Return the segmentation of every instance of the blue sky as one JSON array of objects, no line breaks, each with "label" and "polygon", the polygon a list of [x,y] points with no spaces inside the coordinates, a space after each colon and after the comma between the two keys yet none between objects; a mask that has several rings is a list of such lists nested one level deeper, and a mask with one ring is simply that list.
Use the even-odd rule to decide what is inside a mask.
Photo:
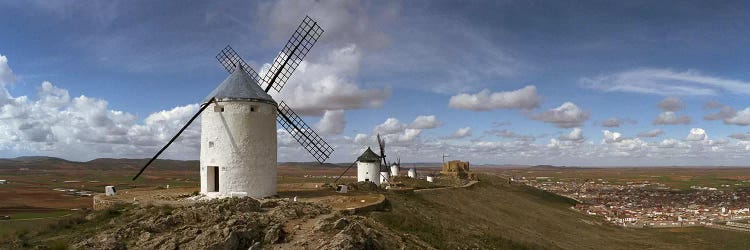
[{"label": "blue sky", "polygon": [[[160,1],[96,1],[88,2],[0,1],[0,153],[0,157],[47,155],[79,160],[107,157],[149,157],[197,110],[197,103],[227,76],[213,56],[229,43],[258,71],[265,70],[305,15],[315,18],[326,31],[282,92],[273,96],[290,104],[337,149],[331,162],[349,162],[367,146],[376,146],[373,135],[379,132],[389,141],[389,155],[400,155],[404,161],[437,162],[443,153],[476,163],[582,165],[746,165],[750,148],[750,103],[745,101],[750,94],[748,4],[741,1],[627,1],[623,2],[495,1],[463,3],[443,1],[259,1]],[[200,126],[196,123],[164,157],[197,160]],[[312,160],[283,132],[279,132],[279,161],[308,161]]]}]

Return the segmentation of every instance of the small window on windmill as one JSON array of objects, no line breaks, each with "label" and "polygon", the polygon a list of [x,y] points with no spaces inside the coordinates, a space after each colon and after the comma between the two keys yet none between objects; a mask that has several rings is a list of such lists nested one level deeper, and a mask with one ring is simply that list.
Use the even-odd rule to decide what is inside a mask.
[{"label": "small window on windmill", "polygon": [[214,142],[213,141],[209,141],[208,144],[208,146],[209,148],[213,148],[214,146]]},{"label": "small window on windmill", "polygon": [[257,106],[253,105],[250,106],[250,111],[252,112],[256,112],[257,108]]},{"label": "small window on windmill", "polygon": [[214,108],[214,112],[224,112],[224,108],[223,105],[215,105]]}]

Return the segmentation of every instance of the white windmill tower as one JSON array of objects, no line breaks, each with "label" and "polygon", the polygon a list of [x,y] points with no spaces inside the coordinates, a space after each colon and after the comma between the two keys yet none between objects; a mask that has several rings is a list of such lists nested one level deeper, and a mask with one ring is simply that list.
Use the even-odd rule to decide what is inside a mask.
[{"label": "white windmill tower", "polygon": [[381,158],[376,154],[368,147],[363,153],[363,154],[358,157],[356,162],[357,166],[357,182],[372,182],[378,185],[381,183],[380,170],[380,162]]},{"label": "white windmill tower", "polygon": [[357,166],[357,182],[372,182],[378,185],[385,184],[390,182],[390,174],[385,163],[385,142],[378,133],[377,138],[380,149],[380,155],[377,155],[369,146],[357,159],[357,160],[344,170],[334,181],[335,184],[349,169],[355,165]]},{"label": "white windmill tower", "polygon": [[408,169],[407,176],[410,178],[417,178],[417,175],[416,166],[411,167],[413,168]]},{"label": "white windmill tower", "polygon": [[134,180],[207,108],[212,107],[202,118],[200,167],[201,175],[201,193],[214,197],[223,197],[237,195],[259,198],[276,195],[277,153],[276,121],[281,124],[321,165],[334,150],[282,101],[277,103],[267,92],[272,88],[279,92],[293,72],[323,32],[316,22],[306,16],[274,61],[273,65],[262,79],[229,45],[215,57],[230,74],[203,102],[200,109],[188,122],[140,171],[133,179]]},{"label": "white windmill tower", "polygon": [[397,158],[397,162],[392,164],[390,168],[391,176],[395,177],[399,175],[400,169],[400,158]]}]

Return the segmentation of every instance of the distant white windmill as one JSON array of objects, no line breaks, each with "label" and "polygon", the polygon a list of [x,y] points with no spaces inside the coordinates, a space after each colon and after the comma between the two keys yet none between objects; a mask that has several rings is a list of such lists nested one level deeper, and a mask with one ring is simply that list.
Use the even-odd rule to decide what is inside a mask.
[{"label": "distant white windmill", "polygon": [[201,193],[212,197],[247,196],[258,198],[275,195],[277,174],[277,144],[276,121],[284,128],[321,164],[331,155],[333,149],[282,101],[277,103],[267,92],[272,88],[279,92],[293,72],[323,32],[316,22],[306,16],[277,57],[266,75],[262,79],[229,45],[215,57],[230,74],[203,102],[200,109],[176,135],[132,178],[137,179],[143,172],[203,111],[210,107],[210,111],[203,114],[202,118],[200,163]]}]

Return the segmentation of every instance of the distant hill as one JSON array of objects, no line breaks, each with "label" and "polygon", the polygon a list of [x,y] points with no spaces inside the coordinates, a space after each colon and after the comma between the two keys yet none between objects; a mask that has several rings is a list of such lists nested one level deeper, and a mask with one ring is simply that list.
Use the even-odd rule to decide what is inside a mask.
[{"label": "distant hill", "polygon": [[0,159],[0,169],[11,169],[26,168],[45,169],[49,168],[60,169],[73,169],[81,167],[77,165],[80,163],[73,162],[59,158],[54,157],[36,156],[25,156],[21,157],[5,159]]},{"label": "distant hill", "polygon": [[[279,162],[278,165],[281,166],[291,167],[304,168],[317,168],[321,167],[321,164],[317,162]],[[322,167],[327,168],[344,168],[348,167],[351,163],[323,163]]]},{"label": "distant hill", "polygon": [[[84,162],[69,161],[61,158],[41,156],[23,156],[23,157],[0,159],[0,169],[18,169],[22,168],[37,169],[68,169],[72,170],[79,169],[100,169],[104,170],[113,169],[140,169],[149,159],[123,159],[103,158],[95,159],[90,161]],[[152,163],[151,167],[166,170],[178,170],[193,169],[197,170],[199,166],[199,161],[195,160],[186,161],[178,160],[163,160],[159,159]]]}]

